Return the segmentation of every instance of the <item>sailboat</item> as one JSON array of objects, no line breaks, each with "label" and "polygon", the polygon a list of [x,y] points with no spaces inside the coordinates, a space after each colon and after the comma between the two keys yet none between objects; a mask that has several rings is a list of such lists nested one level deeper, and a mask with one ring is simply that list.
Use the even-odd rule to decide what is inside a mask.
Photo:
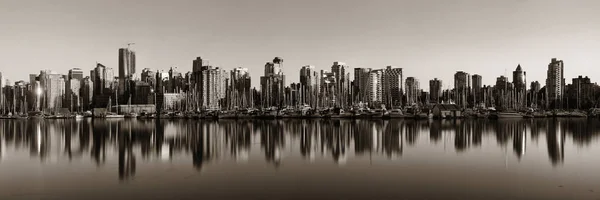
[{"label": "sailboat", "polygon": [[524,115],[520,113],[513,110],[509,110],[505,108],[509,107],[507,106],[508,98],[509,95],[508,94],[504,95],[504,91],[508,91],[506,87],[507,83],[506,82],[507,79],[505,79],[505,89],[502,93],[503,100],[502,103],[504,109],[503,111],[499,111],[495,113],[492,114],[491,117],[499,119],[511,118],[515,119],[516,118],[522,118],[525,116]]},{"label": "sailboat", "polygon": [[[125,117],[126,118],[136,118],[138,117],[137,113],[133,112],[132,112],[125,114],[124,118]],[[131,97],[129,97],[128,102],[128,107],[131,108]]]},{"label": "sailboat", "polygon": [[[106,118],[124,118],[124,115],[120,115],[117,113],[110,112],[111,108],[111,100],[110,98],[108,104],[107,108],[107,112],[105,116],[103,117]],[[118,108],[118,101],[117,103],[117,110]]]}]

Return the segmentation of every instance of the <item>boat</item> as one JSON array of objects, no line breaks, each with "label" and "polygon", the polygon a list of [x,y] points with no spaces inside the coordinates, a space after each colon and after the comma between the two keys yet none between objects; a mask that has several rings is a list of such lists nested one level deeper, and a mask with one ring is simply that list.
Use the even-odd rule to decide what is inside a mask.
[{"label": "boat", "polygon": [[131,112],[133,113],[128,113],[124,115],[124,118],[137,118],[138,116],[138,114],[136,113]]},{"label": "boat", "polygon": [[342,109],[340,108],[335,108],[333,112],[330,117],[333,118],[350,118],[354,115],[352,113],[346,112]]},{"label": "boat", "polygon": [[103,117],[108,119],[109,118],[115,119],[118,118],[125,118],[125,116],[123,115],[118,114],[114,113],[108,113]]},{"label": "boat", "polygon": [[517,112],[513,112],[507,111],[509,112],[497,112],[492,114],[491,117],[498,119],[511,118],[522,118],[524,117],[523,114]]},{"label": "boat", "polygon": [[588,117],[586,116],[588,115],[584,113],[579,111],[573,111],[569,113],[569,117],[582,118]]},{"label": "boat", "polygon": [[79,114],[77,114],[73,117],[78,120],[79,120],[84,118],[84,116]]},{"label": "boat", "polygon": [[393,109],[389,111],[387,115],[390,118],[403,118],[405,117],[401,109]]}]

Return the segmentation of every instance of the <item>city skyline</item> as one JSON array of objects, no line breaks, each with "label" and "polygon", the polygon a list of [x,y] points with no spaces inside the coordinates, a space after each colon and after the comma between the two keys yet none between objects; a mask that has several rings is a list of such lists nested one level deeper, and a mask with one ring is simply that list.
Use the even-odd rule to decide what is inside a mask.
[{"label": "city skyline", "polygon": [[[131,48],[136,52],[138,75],[140,69],[167,70],[172,66],[184,71],[191,71],[190,60],[198,56],[209,59],[211,65],[228,70],[240,67],[249,69],[252,87],[259,87],[265,61],[277,55],[287,60],[282,72],[286,75],[286,85],[299,82],[299,71],[302,66],[311,65],[317,70],[327,70],[335,62],[345,62],[351,68],[363,68],[382,69],[389,65],[402,68],[405,77],[414,77],[424,82],[436,78],[452,84],[454,72],[459,71],[481,75],[483,85],[492,85],[499,75],[510,77],[510,73],[519,63],[527,73],[527,81],[545,83],[548,60],[555,57],[565,61],[564,77],[568,79],[582,75],[598,80],[600,61],[594,61],[595,55],[600,55],[600,41],[594,39],[600,32],[600,25],[592,23],[600,4],[594,1],[578,1],[574,3],[555,1],[526,1],[492,2],[465,1],[449,2],[440,1],[417,3],[408,1],[398,2],[297,2],[275,3],[267,1],[245,2],[165,2],[153,1],[139,5],[135,1],[103,3],[64,1],[60,2],[4,1],[0,14],[0,21],[7,29],[0,34],[3,44],[0,51],[7,58],[0,60],[3,77],[12,81],[27,80],[29,74],[36,74],[45,69],[51,69],[62,74],[73,68],[81,68],[85,75],[97,62],[118,70],[117,49],[127,47],[127,43],[136,42]],[[195,12],[197,7],[206,8],[204,12]],[[135,13],[127,8],[136,5]]]}]

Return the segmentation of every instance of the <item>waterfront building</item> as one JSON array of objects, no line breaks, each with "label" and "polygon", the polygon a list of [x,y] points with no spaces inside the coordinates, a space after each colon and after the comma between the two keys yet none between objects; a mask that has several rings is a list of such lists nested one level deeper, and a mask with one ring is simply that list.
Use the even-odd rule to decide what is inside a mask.
[{"label": "waterfront building", "polygon": [[120,48],[119,51],[119,79],[118,78],[119,84],[119,95],[128,95],[131,89],[131,84],[130,82],[134,80],[136,69],[136,57],[135,52],[127,48]]},{"label": "waterfront building", "polygon": [[455,98],[456,104],[462,108],[466,108],[468,105],[468,99],[469,93],[471,86],[471,79],[469,74],[465,72],[461,71],[457,71],[454,76],[454,80]]},{"label": "waterfront building", "polygon": [[112,68],[107,67],[100,63],[97,63],[94,72],[94,79],[92,79],[94,89],[91,91],[94,93],[92,103],[94,108],[106,108],[108,104],[110,99],[113,98],[114,88],[115,90],[114,81],[114,72]]},{"label": "waterfront building", "polygon": [[141,73],[141,81],[148,83],[151,87],[154,87],[156,82],[156,79],[155,72],[148,68],[144,68]]},{"label": "waterfront building", "polygon": [[320,73],[316,71],[314,66],[306,65],[301,68],[300,73],[300,99],[301,103],[311,106],[312,108],[316,108],[318,105],[318,101],[319,101],[318,97],[320,93]]},{"label": "waterfront building", "polygon": [[81,86],[81,94],[82,100],[81,105],[83,110],[86,111],[91,109],[92,102],[94,91],[94,83],[92,78],[88,76],[83,79]]},{"label": "waterfront building", "polygon": [[354,86],[353,95],[354,95],[353,100],[356,104],[357,103],[361,102],[366,103],[371,101],[371,93],[370,88],[372,88],[371,74],[371,68],[355,68],[354,71],[354,81],[353,88]]},{"label": "waterfront building", "polygon": [[370,71],[369,76],[367,91],[368,91],[368,97],[367,102],[373,107],[378,107],[380,103],[381,104],[383,100],[382,95],[382,84],[383,70],[379,69],[380,70],[374,70]]},{"label": "waterfront building", "polygon": [[215,67],[209,66],[208,68],[202,71],[202,81],[203,79],[201,96],[202,98],[202,108],[208,110],[221,110],[221,100],[225,97],[226,93],[227,79],[227,72],[219,67]]},{"label": "waterfront building", "polygon": [[516,69],[513,73],[513,81],[515,101],[515,107],[518,108],[522,108],[527,106],[525,100],[526,102],[526,72],[522,70],[522,68],[519,63]]},{"label": "waterfront building", "polygon": [[572,79],[572,84],[568,85],[566,90],[566,105],[570,109],[587,109],[595,107],[595,103],[596,99],[594,96],[594,90],[599,88],[596,84],[591,82],[590,78],[586,76],[584,77],[580,75],[577,77]]},{"label": "waterfront building", "polygon": [[475,74],[471,76],[472,91],[471,91],[473,98],[474,105],[479,105],[483,100],[483,95],[481,90],[483,85],[482,84],[482,76],[477,74]]},{"label": "waterfront building", "polygon": [[436,78],[433,78],[435,79],[429,81],[429,92],[430,90],[429,102],[432,103],[437,104],[442,102],[442,95],[442,80],[440,80]]},{"label": "waterfront building", "polygon": [[275,57],[272,62],[267,62],[265,65],[264,76],[261,76],[261,82],[260,80],[261,90],[261,97],[262,101],[261,106],[262,108],[277,107],[281,107],[284,99],[285,77],[282,71],[283,61],[280,57]]},{"label": "waterfront building", "polygon": [[419,85],[419,80],[414,77],[407,77],[406,80],[406,87],[407,105],[414,105],[419,103],[419,98],[421,95],[421,91]]},{"label": "waterfront building", "polygon": [[253,107],[252,97],[251,90],[251,78],[248,69],[239,67],[231,70],[230,77],[230,87],[228,87],[228,95],[227,99],[228,103],[228,109],[236,109],[249,108]]},{"label": "waterfront building", "polygon": [[321,79],[320,83],[321,87],[321,91],[319,96],[321,105],[319,106],[324,107],[332,107],[336,106],[336,101],[337,101],[335,93],[336,92],[337,80],[335,76],[335,73],[327,71],[328,70],[321,70]]},{"label": "waterfront building", "polygon": [[540,93],[541,89],[541,84],[537,81],[533,81],[532,83],[531,81],[530,88],[528,94],[528,102],[530,102],[528,106],[532,106],[532,107],[536,108],[543,105],[540,101],[543,99],[543,95]]},{"label": "waterfront building", "polygon": [[549,63],[547,71],[546,86],[546,95],[545,93],[546,99],[546,108],[551,109],[559,109],[563,108],[563,98],[565,85],[564,72],[564,64],[562,60],[557,60],[556,58],[552,58],[551,62]]},{"label": "waterfront building", "polygon": [[40,74],[40,82],[42,87],[43,94],[42,107],[45,111],[49,111],[51,112],[63,107],[62,103],[62,99],[65,93],[65,81],[62,75],[50,70],[43,70]]},{"label": "waterfront building", "polygon": [[345,64],[346,63],[340,62],[334,62],[331,68],[331,72],[334,74],[335,81],[335,85],[333,93],[334,99],[335,101],[334,106],[338,107],[342,107],[342,108],[350,106],[349,101],[350,103],[351,97],[349,96],[350,88],[350,67]]},{"label": "waterfront building", "polygon": [[70,111],[73,112],[80,110],[79,108],[81,103],[80,95],[81,83],[79,79],[72,78],[74,79],[68,79],[66,86],[66,92],[64,98],[65,100],[64,107],[69,108]]},{"label": "waterfront building", "polygon": [[82,81],[84,76],[82,75],[84,74],[82,69],[78,68],[73,68],[68,71],[68,80],[72,79],[76,79],[80,81]]},{"label": "waterfront building", "polygon": [[142,81],[135,81],[135,89],[132,95],[131,104],[138,105],[153,104],[154,102],[153,92],[153,88],[149,83]]},{"label": "waterfront building", "polygon": [[402,106],[403,82],[403,77],[402,68],[397,68],[393,66],[387,66],[383,74],[383,80],[382,87],[383,95],[382,99],[387,108],[398,107]]}]

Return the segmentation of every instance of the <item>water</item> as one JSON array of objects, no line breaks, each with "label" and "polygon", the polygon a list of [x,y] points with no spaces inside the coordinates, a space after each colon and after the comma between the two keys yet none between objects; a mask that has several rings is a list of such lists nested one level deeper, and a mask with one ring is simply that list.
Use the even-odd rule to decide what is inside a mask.
[{"label": "water", "polygon": [[427,121],[399,120],[243,120],[197,121],[193,120],[161,121],[114,120],[66,120],[0,120],[0,199],[119,199],[126,198],[147,199],[407,199],[600,199],[600,119],[475,120]]}]

